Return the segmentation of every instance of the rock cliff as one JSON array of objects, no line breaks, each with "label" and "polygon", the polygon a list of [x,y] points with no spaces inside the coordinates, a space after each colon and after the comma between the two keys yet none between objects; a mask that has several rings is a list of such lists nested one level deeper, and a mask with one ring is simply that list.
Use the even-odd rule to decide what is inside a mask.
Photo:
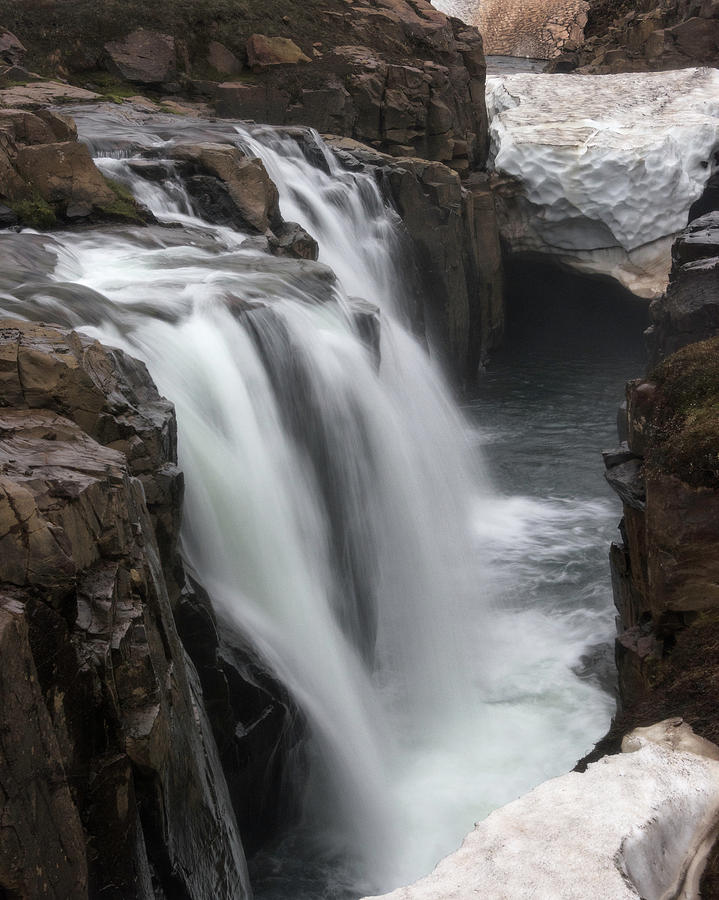
[{"label": "rock cliff", "polygon": [[[231,638],[223,640],[197,589],[187,583],[176,551],[182,495],[182,476],[176,465],[176,432],[173,406],[158,395],[143,364],[76,333],[55,327],[4,319],[0,324],[0,725],[0,895],[14,898],[151,897],[238,898],[251,896],[234,805],[252,842],[262,830],[261,800],[255,795],[265,782],[266,767],[282,765],[273,755],[273,741],[291,739],[285,716],[290,702],[276,699],[274,683]],[[182,644],[175,615],[191,654]]]},{"label": "rock cliff", "polygon": [[584,45],[566,52],[554,64],[560,72],[578,68],[583,72],[604,73],[654,71],[694,66],[716,66],[719,62],[719,5],[713,0],[619,0],[590,0]]},{"label": "rock cliff", "polygon": [[[674,244],[672,274],[667,293],[651,305],[653,324],[647,333],[651,362],[647,376],[628,383],[626,402],[619,415],[619,433],[624,442],[617,450],[604,453],[608,481],[622,499],[625,513],[620,527],[621,540],[612,545],[610,554],[615,601],[619,613],[616,655],[619,674],[620,708],[611,730],[588,760],[618,749],[619,736],[628,728],[669,715],[682,715],[705,737],[715,740],[719,735],[716,710],[719,699],[716,668],[719,663],[719,566],[719,470],[717,466],[719,382],[717,363],[719,348],[719,292],[716,213],[710,211],[691,222]],[[714,850],[706,876],[703,896],[714,896],[719,885],[719,855]],[[711,184],[693,211],[701,213],[713,205]]]},{"label": "rock cliff", "polygon": [[27,48],[27,65],[66,76],[88,87],[126,96],[139,90],[194,93],[214,102],[220,115],[256,120],[268,124],[305,124],[322,131],[349,136],[396,155],[410,155],[443,161],[462,171],[482,165],[486,157],[485,62],[478,30],[445,16],[425,0],[313,0],[291,7],[277,0],[230,5],[219,0],[199,0],[186,4],[178,0],[149,7],[139,1],[102,3],[79,0],[57,12],[56,4],[21,4],[0,0],[0,21],[21,37]]}]

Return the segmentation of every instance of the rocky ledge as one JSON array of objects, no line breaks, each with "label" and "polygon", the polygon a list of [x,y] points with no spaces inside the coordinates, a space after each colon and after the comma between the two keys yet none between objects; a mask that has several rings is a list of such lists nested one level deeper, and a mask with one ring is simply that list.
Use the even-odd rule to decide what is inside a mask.
[{"label": "rocky ledge", "polygon": [[0,226],[22,224],[37,228],[48,228],[60,221],[68,223],[120,220],[142,223],[149,217],[120,186],[104,178],[95,165],[86,146],[78,141],[75,123],[69,118],[47,109],[38,109],[33,112],[12,108],[0,108],[0,222]]},{"label": "rocky ledge", "polygon": [[224,639],[203,595],[186,578],[176,552],[183,479],[176,466],[176,433],[173,407],[158,395],[143,364],[72,331],[11,320],[0,321],[0,777],[0,894],[7,897],[48,898],[117,897],[241,898],[250,896],[238,817],[250,843],[256,842],[266,821],[264,783],[281,783],[282,748],[297,738],[288,701],[236,638]]},{"label": "rocky ledge", "polygon": [[135,0],[99,4],[89,0],[77,0],[59,16],[54,4],[29,5],[0,0],[0,20],[22,39],[27,48],[27,65],[71,79],[82,87],[119,98],[144,90],[190,94],[211,100],[220,115],[274,124],[301,124],[355,138],[394,155],[409,155],[440,160],[462,171],[483,165],[486,156],[485,65],[481,39],[477,30],[445,16],[425,0],[311,0],[289,11],[285,3],[252,1],[232,9],[220,0],[166,3],[150,7]]}]

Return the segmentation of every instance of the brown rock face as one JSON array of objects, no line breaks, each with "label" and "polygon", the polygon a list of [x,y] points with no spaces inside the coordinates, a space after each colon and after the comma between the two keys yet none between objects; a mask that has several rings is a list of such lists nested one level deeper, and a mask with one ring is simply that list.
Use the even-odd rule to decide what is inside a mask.
[{"label": "brown rock face", "polygon": [[179,505],[179,475],[175,467],[174,419],[171,406],[158,396],[143,366],[72,332],[5,320],[0,325],[0,586],[0,682],[3,688],[0,817],[0,889],[14,897],[154,897],[156,885],[167,896],[206,898],[247,896],[245,866],[236,825],[196,676],[177,636],[153,524],[142,483],[155,485],[154,521],[176,528]]},{"label": "brown rock face", "polygon": [[78,142],[76,124],[69,118],[45,109],[34,112],[0,108],[0,200],[13,209],[20,222],[37,228],[52,227],[58,217],[69,219],[78,214],[84,218],[129,218],[138,223],[143,221],[143,214],[137,206],[128,200],[122,205],[118,204],[118,196],[96,167],[86,146]]},{"label": "brown rock face", "polygon": [[707,65],[716,66],[719,62],[719,5],[713,0],[642,0],[638,2],[617,2],[613,0],[591,0],[586,31],[587,39],[584,45],[576,51],[565,53],[557,63],[563,69],[580,67],[582,71],[600,73],[647,71]]},{"label": "brown rock face", "polygon": [[177,63],[175,43],[175,39],[170,35],[140,27],[121,40],[108,42],[105,46],[110,68],[127,81],[148,84],[160,84],[172,81],[176,74]]},{"label": "brown rock face", "polygon": [[223,44],[215,40],[209,42],[207,60],[210,66],[220,73],[226,75],[232,75],[239,74],[243,68],[241,61]]},{"label": "brown rock face", "polygon": [[249,66],[255,71],[261,71],[268,67],[278,65],[295,65],[299,63],[307,63],[312,62],[291,39],[280,37],[270,37],[259,34],[252,34],[247,43],[247,57]]},{"label": "brown rock face", "polygon": [[15,165],[18,173],[32,190],[36,191],[49,203],[66,207],[74,203],[85,203],[99,207],[110,205],[116,200],[116,196],[95,166],[86,146],[76,141],[22,147],[17,154]]},{"label": "brown rock face", "polygon": [[263,233],[279,221],[279,195],[276,187],[269,177],[262,161],[256,158],[249,158],[237,148],[221,144],[200,144],[196,145],[180,145],[172,150],[173,158],[192,164],[197,169],[218,178],[225,186],[237,210],[239,221]]},{"label": "brown rock face", "polygon": [[20,65],[27,52],[26,48],[16,36],[6,29],[0,29],[0,60],[5,63],[14,66]]},{"label": "brown rock face", "polygon": [[329,143],[341,154],[375,170],[386,197],[396,206],[412,244],[412,254],[422,282],[415,320],[437,339],[451,369],[463,382],[472,382],[487,352],[500,343],[504,328],[501,259],[492,192],[487,177],[478,172],[463,182],[455,171],[439,163],[415,158],[394,158],[377,153],[348,139],[330,139]]}]

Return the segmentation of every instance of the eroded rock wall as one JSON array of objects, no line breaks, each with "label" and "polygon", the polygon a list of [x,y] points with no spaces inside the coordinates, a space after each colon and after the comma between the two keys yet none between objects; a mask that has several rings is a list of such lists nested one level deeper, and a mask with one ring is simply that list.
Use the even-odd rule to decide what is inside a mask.
[{"label": "eroded rock wall", "polygon": [[575,49],[568,49],[555,65],[563,72],[577,67],[586,72],[603,73],[652,71],[697,66],[716,66],[719,62],[719,4],[714,0],[621,0],[590,0],[585,44]]},{"label": "eroded rock wall", "polygon": [[[11,898],[156,898],[241,898],[250,896],[242,845],[233,804],[243,812],[245,827],[261,833],[260,813],[247,774],[261,784],[290,703],[277,703],[271,678],[257,666],[251,678],[248,649],[223,650],[216,628],[202,631],[186,612],[198,607],[197,590],[187,585],[176,550],[183,481],[176,464],[176,431],[173,407],[158,395],[143,364],[76,333],[51,326],[6,320],[0,322],[0,819],[0,893]],[[187,655],[175,624],[174,606],[194,662]],[[222,765],[234,784],[231,798]]]}]

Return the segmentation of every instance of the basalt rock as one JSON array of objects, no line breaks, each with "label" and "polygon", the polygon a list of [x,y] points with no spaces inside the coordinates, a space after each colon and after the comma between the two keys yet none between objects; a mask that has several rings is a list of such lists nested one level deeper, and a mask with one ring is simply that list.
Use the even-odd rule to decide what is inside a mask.
[{"label": "basalt rock", "polygon": [[[221,0],[193,0],[180,4],[147,4],[129,0],[121,5],[77,0],[58,17],[52,6],[16,4],[10,0],[0,0],[0,19],[29,43],[28,63],[43,71],[82,74],[104,67],[128,82],[193,90],[214,100],[220,115],[260,121],[269,124],[306,124],[320,131],[350,136],[396,155],[409,155],[442,161],[460,170],[483,166],[487,151],[487,123],[484,102],[485,61],[479,31],[443,14],[427,0],[310,0],[289,10],[283,2],[253,0],[236,7]],[[239,80],[210,81],[207,76],[225,72],[233,78],[244,68],[251,70]]]},{"label": "basalt rock", "polygon": [[691,222],[674,243],[672,251],[672,269],[668,288],[664,296],[652,303],[650,310],[653,324],[647,333],[651,363],[655,364],[668,355],[689,344],[719,334],[719,212],[713,211],[705,214]]},{"label": "basalt rock", "polygon": [[0,108],[0,200],[13,211],[20,222],[38,228],[52,227],[58,218],[70,220],[75,218],[112,219],[129,219],[139,224],[150,216],[129,198],[122,198],[96,167],[87,147],[77,141],[77,131],[73,120],[45,108],[32,112],[14,108]]},{"label": "basalt rock", "polygon": [[[279,194],[260,159],[247,157],[239,148],[223,144],[199,144],[195,145],[179,145],[172,149],[172,157],[186,164],[184,170],[205,179],[201,182],[190,182],[190,189],[200,201],[203,214],[211,221],[217,221],[217,216],[213,212],[213,205],[220,206],[222,218],[228,218],[236,224],[253,229],[263,234],[273,227],[280,224]],[[214,178],[217,183],[214,197],[207,176]]]},{"label": "basalt rock", "polygon": [[142,363],[72,331],[5,319],[0,324],[0,732],[0,895],[27,900],[46,897],[187,898],[241,898],[250,896],[236,810],[252,844],[264,839],[274,820],[258,797],[267,781],[279,783],[302,732],[289,700],[234,633],[221,640],[208,605],[202,611],[210,627],[197,628],[197,615],[183,631],[189,658],[178,634],[173,607],[181,624],[187,622],[186,607],[199,590],[189,587],[177,550],[183,479],[176,465],[176,428],[172,405],[159,396]]},{"label": "basalt rock", "polygon": [[410,241],[410,253],[419,276],[417,284],[417,305],[413,313],[419,328],[434,337],[453,371],[466,383],[472,380],[489,351],[498,345],[503,334],[504,318],[500,248],[497,234],[493,195],[487,177],[478,172],[464,182],[450,167],[416,158],[392,158],[350,140],[329,138],[329,143],[348,167],[363,166],[374,173],[387,198],[397,208]]},{"label": "basalt rock", "polygon": [[601,73],[652,71],[701,65],[716,66],[719,61],[719,5],[713,0],[641,0],[629,3],[624,0],[590,0],[587,24],[585,30],[586,42],[581,46],[562,55],[557,63],[559,71],[577,68],[584,72]]},{"label": "basalt rock", "polygon": [[127,81],[144,84],[155,85],[171,82],[176,76],[177,64],[175,41],[172,36],[143,28],[139,28],[118,41],[109,42],[104,46],[108,57],[109,69]]}]

